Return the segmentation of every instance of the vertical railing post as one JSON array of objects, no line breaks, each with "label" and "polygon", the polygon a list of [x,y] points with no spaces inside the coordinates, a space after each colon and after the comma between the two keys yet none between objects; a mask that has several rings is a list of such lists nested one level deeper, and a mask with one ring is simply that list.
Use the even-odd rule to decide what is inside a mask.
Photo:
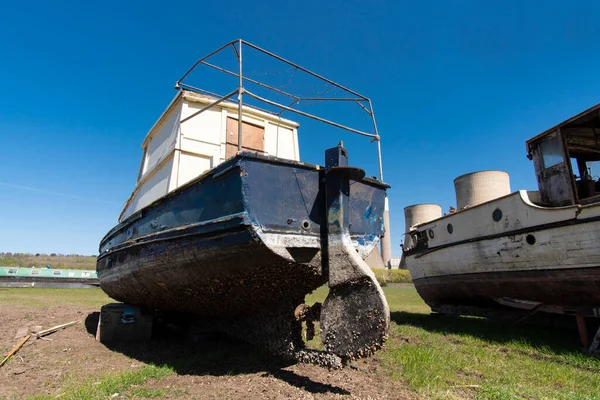
[{"label": "vertical railing post", "polygon": [[[391,270],[391,232],[389,210],[389,201],[386,193],[383,216],[384,232],[382,238],[381,236],[380,250],[383,262],[386,268]],[[381,149],[381,142],[371,101],[369,98],[369,110],[372,117],[373,127],[374,127],[375,139],[377,142],[378,159],[379,167],[379,176],[381,181],[383,182],[382,156]]]},{"label": "vertical railing post", "polygon": [[243,92],[242,55],[242,41],[240,38],[238,42],[239,52],[239,77],[238,100],[238,152],[242,150],[242,134],[243,128],[242,119],[242,115],[243,99],[242,101]]},{"label": "vertical railing post", "polygon": [[375,117],[373,108],[371,100],[369,99],[368,101],[369,105],[369,109],[373,124],[375,136],[375,140],[377,141],[378,161],[379,167],[379,178],[382,182],[384,181],[382,165],[382,158],[380,141],[380,137],[379,135]]}]

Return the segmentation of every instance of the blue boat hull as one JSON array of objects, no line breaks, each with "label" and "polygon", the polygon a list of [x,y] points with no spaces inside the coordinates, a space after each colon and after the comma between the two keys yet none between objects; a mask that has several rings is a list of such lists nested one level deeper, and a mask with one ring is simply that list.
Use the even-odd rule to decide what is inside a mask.
[{"label": "blue boat hull", "polygon": [[[203,317],[239,322],[250,316],[260,319],[261,315],[272,314],[274,309],[292,316],[294,308],[303,302],[306,295],[328,281],[327,264],[323,258],[322,244],[326,243],[327,206],[325,192],[325,170],[319,166],[247,153],[242,153],[213,169],[128,218],[109,232],[101,242],[97,268],[101,287],[111,298],[141,307],[196,314]],[[386,184],[369,178],[351,182],[349,195],[350,233],[357,252],[364,258],[376,247],[382,234]]]}]

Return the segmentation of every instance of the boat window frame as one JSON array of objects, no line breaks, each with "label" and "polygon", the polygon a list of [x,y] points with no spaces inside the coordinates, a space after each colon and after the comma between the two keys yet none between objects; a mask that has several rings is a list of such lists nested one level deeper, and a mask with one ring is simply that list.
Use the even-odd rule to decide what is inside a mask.
[{"label": "boat window frame", "polygon": [[[536,174],[536,178],[541,196],[551,206],[566,206],[576,204],[579,202],[575,180],[573,174],[570,157],[566,140],[564,135],[560,127],[556,127],[528,141],[527,145],[529,153],[529,158],[533,160]],[[543,144],[553,140],[558,140],[558,147],[562,154],[562,161],[546,166],[546,161],[542,152]],[[562,199],[552,199],[554,191],[548,189],[551,180],[546,178],[553,176],[563,175],[566,182],[566,186],[561,186],[563,190],[571,191]]]},{"label": "boat window frame", "polygon": [[[540,152],[542,163],[542,169],[548,169],[565,161],[564,158],[563,144],[560,135],[556,134],[552,134],[537,143]],[[549,152],[553,151],[554,153]]]},{"label": "boat window frame", "polygon": [[[586,162],[600,162],[600,103],[585,110],[528,140],[526,144],[529,159],[533,160],[537,179],[541,189],[540,181],[541,165],[538,148],[539,144],[549,136],[558,132],[561,137],[565,163],[569,176],[565,177],[570,181],[570,188],[572,192],[573,204],[588,204],[600,201],[600,174],[596,180],[588,174]],[[573,173],[576,169],[578,177]],[[562,204],[549,204],[557,206]],[[595,182],[592,187],[591,181]]]}]

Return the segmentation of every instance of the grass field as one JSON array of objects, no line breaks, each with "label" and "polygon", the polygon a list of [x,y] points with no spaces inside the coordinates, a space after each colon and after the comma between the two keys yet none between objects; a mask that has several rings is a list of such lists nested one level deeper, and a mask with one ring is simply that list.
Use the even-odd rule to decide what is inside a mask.
[{"label": "grass field", "polygon": [[[503,327],[479,318],[458,318],[429,316],[429,309],[418,296],[412,285],[393,285],[384,289],[391,309],[392,328],[386,347],[376,355],[381,364],[379,372],[426,398],[521,399],[600,399],[600,360],[580,354],[577,332],[518,326]],[[88,382],[79,382],[68,389],[61,398],[105,398],[111,393],[137,390],[135,397],[157,397],[160,393],[146,393],[143,388],[136,388],[137,383],[146,379],[158,379],[176,373],[167,366],[151,365],[139,371],[105,375],[93,385]],[[0,304],[19,304],[23,307],[36,308],[49,305],[78,304],[100,306],[110,300],[99,290],[12,289],[0,291]],[[306,298],[308,303],[324,300],[328,288],[321,288]]]},{"label": "grass field", "polygon": [[0,266],[15,267],[13,266],[28,267],[44,267],[49,264],[52,268],[75,269],[90,269],[92,270],[96,268],[96,256],[70,255],[58,255],[36,254],[8,253],[0,253]]},{"label": "grass field", "polygon": [[481,318],[469,318],[435,317],[428,315],[428,308],[416,294],[413,288],[386,289],[393,323],[391,341],[382,356],[388,371],[394,379],[405,381],[412,388],[435,398],[469,397],[491,399],[600,399],[600,361],[581,354],[577,331],[562,331],[522,326],[501,326]]},{"label": "grass field", "polygon": [[408,270],[396,269],[372,269],[380,285],[385,286],[391,283],[412,283],[412,279]]},{"label": "grass field", "polygon": [[53,306],[72,305],[80,305],[97,307],[99,309],[102,305],[115,301],[108,297],[101,289],[55,289],[33,288],[19,288],[17,289],[0,289],[0,304],[13,304],[27,308],[41,308]]}]

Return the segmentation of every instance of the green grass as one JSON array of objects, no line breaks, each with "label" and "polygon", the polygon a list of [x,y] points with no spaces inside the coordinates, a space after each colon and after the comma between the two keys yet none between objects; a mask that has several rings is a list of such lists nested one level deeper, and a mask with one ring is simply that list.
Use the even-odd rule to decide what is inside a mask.
[{"label": "green grass", "polygon": [[[159,380],[174,373],[172,369],[165,366],[159,367],[148,365],[137,371],[130,371],[118,374],[107,374],[98,379],[89,380],[82,384],[79,382],[72,382],[59,396],[60,399],[71,400],[83,400],[106,399],[116,393],[123,394],[129,398],[158,398],[163,397],[167,393],[167,389],[157,389],[136,387],[145,383],[149,380]],[[29,398],[32,400],[46,400],[58,398],[56,394],[48,396],[36,396]]]},{"label": "green grass", "polygon": [[[413,287],[384,287],[391,312],[392,325],[389,339],[384,350],[378,353],[385,374],[427,397],[445,399],[464,398],[489,399],[600,399],[600,360],[580,354],[577,331],[564,331],[527,326],[516,326],[504,327],[482,318],[429,316],[430,309],[420,298]],[[306,297],[307,303],[323,300],[327,294],[327,288],[323,287]]]},{"label": "green grass", "polygon": [[161,388],[153,388],[137,387],[128,391],[131,396],[135,398],[164,398],[167,393],[167,389]]},{"label": "green grass", "polygon": [[310,294],[306,296],[305,301],[306,304],[311,305],[315,303],[316,302],[323,302],[327,296],[329,292],[329,290],[328,286],[322,286]]},{"label": "green grass", "polygon": [[27,308],[40,308],[67,305],[80,305],[101,307],[103,305],[114,301],[109,297],[100,289],[56,289],[34,288],[20,288],[0,289],[0,304],[12,304]]},{"label": "green grass", "polygon": [[385,286],[390,283],[412,283],[412,279],[408,270],[392,269],[391,270],[385,269],[372,269],[377,279],[381,286]]},{"label": "green grass", "polygon": [[[381,365],[378,372],[429,398],[438,399],[470,398],[477,399],[600,399],[600,360],[580,354],[577,330],[564,331],[526,326],[502,326],[481,318],[465,317],[458,318],[429,315],[429,310],[411,285],[384,288],[391,312],[390,336],[385,348],[376,355]],[[158,379],[172,373],[173,363],[168,367],[147,367],[140,371],[104,376],[99,384],[74,382],[61,398],[71,399],[88,398],[105,398],[115,392],[124,393],[131,397],[159,397],[167,395],[160,389],[136,387],[148,379]],[[99,290],[67,289],[0,289],[0,303],[19,304],[26,307],[42,307],[66,304],[83,304],[98,307],[111,300]],[[224,348],[219,353],[209,353],[190,361],[190,366],[175,366],[176,370],[194,368],[201,371],[210,371],[237,354]],[[327,287],[321,287],[305,298],[308,304],[324,300],[328,292]],[[247,354],[231,362],[233,366],[250,362]],[[310,345],[319,349],[318,335]],[[207,364],[198,369],[198,363]],[[245,370],[241,367],[237,374]],[[159,357],[154,362],[164,359]]]}]

